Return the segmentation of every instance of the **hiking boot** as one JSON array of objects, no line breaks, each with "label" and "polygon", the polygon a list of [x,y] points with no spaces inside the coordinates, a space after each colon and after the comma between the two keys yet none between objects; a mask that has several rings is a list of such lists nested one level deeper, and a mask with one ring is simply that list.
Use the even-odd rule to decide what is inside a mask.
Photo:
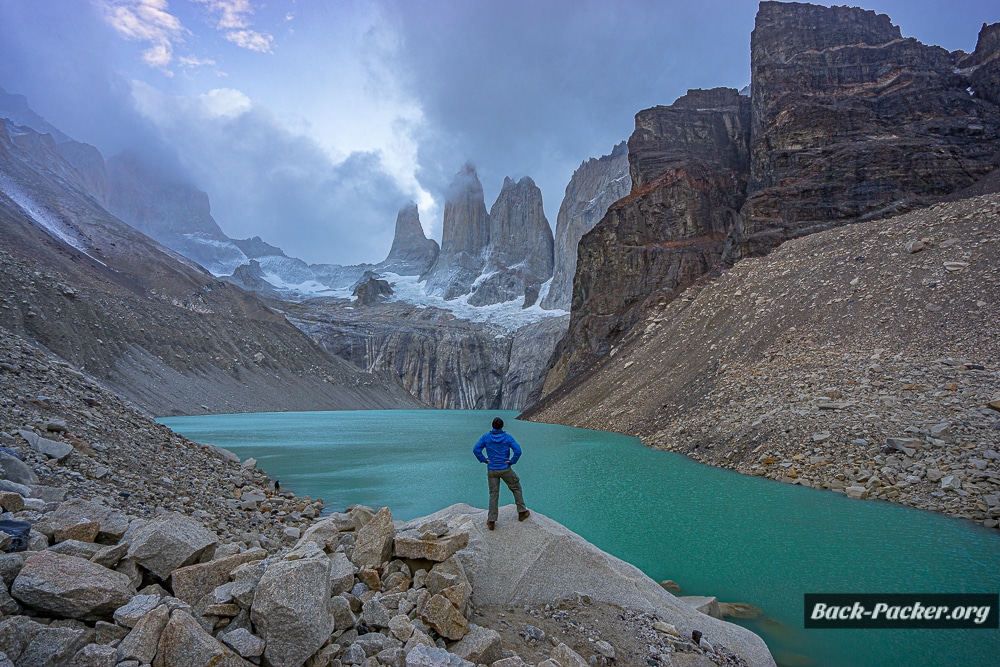
[{"label": "hiking boot", "polygon": [[487,526],[490,531],[493,531],[495,528],[495,521],[491,521],[487,520]]},{"label": "hiking boot", "polygon": [[523,521],[529,517],[531,512],[527,510],[527,509],[523,511],[518,513],[518,519],[519,521]]}]

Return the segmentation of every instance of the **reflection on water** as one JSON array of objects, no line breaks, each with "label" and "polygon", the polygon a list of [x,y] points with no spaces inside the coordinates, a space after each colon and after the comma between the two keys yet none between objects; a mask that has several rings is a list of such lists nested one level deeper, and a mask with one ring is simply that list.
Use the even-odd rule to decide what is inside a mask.
[{"label": "reflection on water", "polygon": [[[854,501],[837,494],[788,485],[701,465],[679,455],[645,448],[634,439],[615,434],[515,421],[516,413],[499,413],[525,452],[517,466],[528,507],[556,519],[601,548],[636,565],[655,580],[673,579],[687,595],[714,595],[724,602],[749,602],[763,609],[767,618],[735,621],[761,634],[782,665],[850,666],[979,665],[1000,664],[1000,634],[995,630],[803,630],[804,593],[993,593],[1000,589],[1000,534],[968,522],[881,502]],[[411,519],[460,501],[485,508],[488,496],[485,469],[470,452],[497,412],[409,411],[256,414],[169,418],[160,421],[192,439],[229,448],[244,458],[251,456],[286,488],[325,500],[329,508],[340,509],[349,504],[389,505],[397,519]],[[501,485],[501,503],[512,502],[508,490]]]}]

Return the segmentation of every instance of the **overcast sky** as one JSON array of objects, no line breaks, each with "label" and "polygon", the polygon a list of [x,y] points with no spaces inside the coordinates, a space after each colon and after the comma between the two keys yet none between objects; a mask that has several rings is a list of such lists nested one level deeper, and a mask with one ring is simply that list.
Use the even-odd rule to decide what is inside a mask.
[{"label": "overcast sky", "polygon": [[[440,241],[443,195],[451,178],[468,159],[477,166],[490,208],[505,177],[531,176],[543,192],[546,213],[552,226],[568,180],[581,161],[605,154],[631,133],[635,112],[657,104],[668,104],[690,88],[749,84],[749,41],[757,4],[748,0],[451,0],[0,0],[0,87],[26,96],[36,112],[77,140],[96,145],[108,157],[124,150],[137,152],[188,178],[209,193],[215,219],[235,239],[257,235],[310,262],[378,262],[388,253],[397,210],[410,199],[417,203],[426,233]],[[904,35],[952,49],[973,50],[982,23],[1000,21],[999,0],[872,0],[862,6],[890,15]]]}]

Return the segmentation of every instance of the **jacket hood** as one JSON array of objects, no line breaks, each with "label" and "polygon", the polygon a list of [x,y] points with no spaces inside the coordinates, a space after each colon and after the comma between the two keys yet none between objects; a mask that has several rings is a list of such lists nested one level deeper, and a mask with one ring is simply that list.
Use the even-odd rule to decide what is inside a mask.
[{"label": "jacket hood", "polygon": [[501,430],[493,429],[489,434],[492,441],[499,442],[503,440],[506,435],[502,428]]}]

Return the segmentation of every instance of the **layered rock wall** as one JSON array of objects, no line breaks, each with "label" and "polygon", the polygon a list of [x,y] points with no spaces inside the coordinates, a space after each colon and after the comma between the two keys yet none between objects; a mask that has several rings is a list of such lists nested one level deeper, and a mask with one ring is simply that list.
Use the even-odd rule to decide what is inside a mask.
[{"label": "layered rock wall", "polygon": [[997,144],[1000,134],[1000,117],[994,104],[969,92],[971,80],[958,71],[956,54],[903,37],[887,16],[859,9],[762,2],[751,39],[753,127],[749,197],[728,253],[732,258],[765,253],[784,240],[854,220],[880,217],[936,202],[944,196],[972,185],[998,165]]}]

